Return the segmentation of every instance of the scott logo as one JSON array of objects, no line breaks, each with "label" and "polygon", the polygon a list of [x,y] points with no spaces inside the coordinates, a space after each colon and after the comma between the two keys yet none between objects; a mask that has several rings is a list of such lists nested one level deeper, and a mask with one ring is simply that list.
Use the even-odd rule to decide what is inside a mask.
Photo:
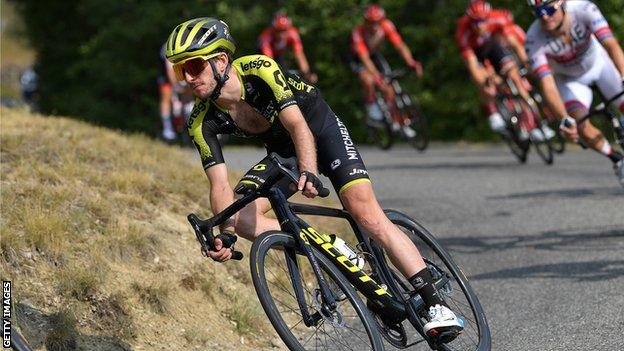
[{"label": "scott logo", "polygon": [[270,61],[259,58],[255,60],[248,63],[243,64],[241,61],[240,65],[241,69],[245,71],[252,69],[255,69],[263,67],[268,67],[272,66]]}]

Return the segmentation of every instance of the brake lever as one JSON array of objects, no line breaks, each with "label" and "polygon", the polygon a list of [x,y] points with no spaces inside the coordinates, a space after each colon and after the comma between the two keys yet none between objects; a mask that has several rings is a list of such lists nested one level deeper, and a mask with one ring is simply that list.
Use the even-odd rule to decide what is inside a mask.
[{"label": "brake lever", "polygon": [[[187,218],[194,230],[197,239],[205,253],[212,251],[215,245],[215,237],[212,231],[213,227],[200,219],[194,214],[192,213],[187,216]],[[231,248],[237,240],[237,237],[229,234],[221,233],[216,237],[222,240],[223,247]],[[237,260],[241,260],[243,256],[242,252],[232,250],[232,254],[231,259]]]}]

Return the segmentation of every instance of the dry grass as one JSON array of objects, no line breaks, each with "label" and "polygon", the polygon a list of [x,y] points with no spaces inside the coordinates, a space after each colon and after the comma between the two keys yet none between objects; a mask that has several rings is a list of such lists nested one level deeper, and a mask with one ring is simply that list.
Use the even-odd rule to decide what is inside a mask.
[{"label": "dry grass", "polygon": [[[119,340],[132,348],[203,349],[207,348],[251,350],[271,349],[271,328],[257,300],[250,278],[248,256],[239,262],[217,264],[202,257],[186,216],[191,211],[203,217],[209,216],[208,183],[200,165],[191,151],[165,145],[141,135],[128,135],[65,118],[32,115],[23,110],[0,108],[0,269],[4,279],[13,280],[16,300],[26,299],[39,311],[55,321],[46,342],[53,349],[77,343],[76,348],[93,350],[113,348],[108,343],[81,345],[86,335],[104,340]],[[247,256],[251,243],[241,239],[236,247]],[[324,229],[335,231],[342,225],[326,225]],[[170,335],[164,330],[181,330]],[[232,184],[239,178],[231,174]],[[246,334],[244,345],[240,339]]]}]

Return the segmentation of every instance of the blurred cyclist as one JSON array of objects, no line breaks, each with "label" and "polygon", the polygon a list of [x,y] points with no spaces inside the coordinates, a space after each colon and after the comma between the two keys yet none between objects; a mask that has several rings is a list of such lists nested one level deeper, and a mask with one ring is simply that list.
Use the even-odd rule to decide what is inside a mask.
[{"label": "blurred cyclist", "polygon": [[[394,24],[386,18],[384,9],[379,5],[375,4],[368,7],[364,14],[364,24],[356,26],[351,33],[351,48],[353,55],[350,64],[353,71],[357,74],[364,89],[364,100],[368,117],[374,120],[379,120],[383,118],[381,109],[375,102],[375,85],[383,92],[390,106],[394,106],[392,89],[384,80],[382,75],[373,61],[376,55],[381,55],[381,46],[387,37],[409,67],[415,70],[417,76],[421,77],[423,73],[421,63],[414,59],[409,48],[403,41]],[[413,137],[416,133],[408,126],[402,126],[404,133],[409,137]],[[397,120],[392,126],[395,131],[401,128]]]},{"label": "blurred cyclist", "polygon": [[176,133],[173,127],[172,120],[172,89],[176,84],[177,80],[174,73],[172,64],[166,59],[166,42],[161,48],[160,52],[159,69],[159,74],[157,81],[160,99],[159,107],[162,124],[162,138],[169,143],[176,139]]},{"label": "blurred cyclist", "polygon": [[[576,143],[581,138],[586,145],[608,157],[612,162],[619,181],[624,187],[624,166],[623,155],[613,149],[600,131],[587,120],[577,127],[575,120],[585,117],[592,102],[592,93],[591,86],[595,85],[607,100],[622,92],[624,76],[624,54],[620,45],[611,31],[608,23],[596,5],[588,1],[580,0],[566,2],[562,0],[527,0],[536,17],[527,34],[526,46],[533,72],[539,78],[544,98],[555,115],[562,120],[561,130]],[[624,113],[624,96],[613,103]]]},{"label": "blurred cyclist", "polygon": [[[529,61],[524,49],[525,32],[514,23],[512,15],[506,10],[493,10],[490,4],[482,0],[476,0],[469,3],[463,16],[459,19],[455,39],[460,48],[462,57],[472,79],[479,88],[479,95],[484,108],[487,113],[490,126],[493,131],[500,133],[506,133],[506,124],[497,109],[494,100],[497,94],[497,90],[493,75],[494,71],[502,76],[510,78],[518,89],[521,96],[529,105],[533,111],[537,111],[535,103],[527,91],[530,87],[527,81],[522,79],[518,72],[514,53],[521,62]],[[526,132],[531,131],[535,140],[543,139],[541,131],[533,129],[537,126],[521,120],[525,139],[527,137]],[[550,128],[543,126],[547,138],[551,138],[556,134]]]},{"label": "blurred cyclist", "polygon": [[260,52],[264,55],[271,57],[279,64],[286,67],[283,55],[288,47],[292,52],[297,66],[303,77],[311,83],[316,83],[318,79],[317,75],[312,71],[307,60],[299,33],[296,27],[292,23],[292,19],[282,12],[277,12],[272,21],[272,25],[263,30],[258,39]]}]

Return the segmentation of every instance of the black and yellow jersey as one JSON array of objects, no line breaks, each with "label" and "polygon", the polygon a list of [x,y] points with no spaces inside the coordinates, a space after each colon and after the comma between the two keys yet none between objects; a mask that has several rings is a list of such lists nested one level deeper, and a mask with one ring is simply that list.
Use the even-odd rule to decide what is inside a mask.
[{"label": "black and yellow jersey", "polygon": [[290,105],[298,105],[304,116],[313,134],[316,135],[324,123],[324,119],[330,109],[322,98],[317,88],[306,82],[296,74],[285,73],[273,59],[263,55],[250,55],[236,59],[231,63],[242,85],[241,98],[270,123],[270,128],[265,132],[255,135],[240,129],[235,123],[227,111],[222,109],[211,99],[196,99],[195,104],[187,125],[189,133],[200,154],[204,170],[224,161],[220,145],[217,138],[217,134],[231,134],[244,137],[259,137],[268,149],[279,149],[289,147],[293,143],[288,133],[281,123],[278,117],[279,112]]}]

